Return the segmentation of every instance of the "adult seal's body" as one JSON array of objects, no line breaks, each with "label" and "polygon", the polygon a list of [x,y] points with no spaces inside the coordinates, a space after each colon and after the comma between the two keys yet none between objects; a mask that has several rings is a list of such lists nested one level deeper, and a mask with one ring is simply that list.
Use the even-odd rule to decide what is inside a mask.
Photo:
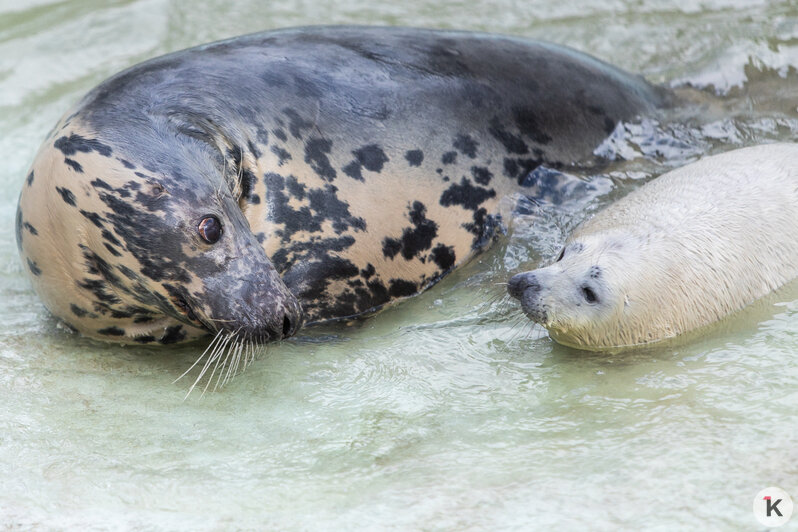
[{"label": "adult seal's body", "polygon": [[110,78],[85,96],[48,136],[23,187],[17,221],[19,249],[37,291],[54,314],[86,335],[109,340],[172,343],[223,329],[266,341],[292,334],[300,324],[357,315],[426,288],[489,242],[495,223],[493,215],[501,195],[530,186],[529,172],[541,165],[558,168],[585,160],[620,120],[631,119],[662,104],[662,92],[593,58],[560,47],[519,39],[479,34],[391,28],[321,27],[266,32],[206,45],[147,61]]},{"label": "adult seal's body", "polygon": [[747,148],[707,158],[664,175],[633,192],[577,228],[568,239],[558,259],[550,266],[514,276],[508,284],[509,293],[519,299],[526,314],[546,327],[555,340],[566,345],[595,350],[633,346],[667,339],[712,323],[748,305],[798,276],[798,144],[778,144]]}]

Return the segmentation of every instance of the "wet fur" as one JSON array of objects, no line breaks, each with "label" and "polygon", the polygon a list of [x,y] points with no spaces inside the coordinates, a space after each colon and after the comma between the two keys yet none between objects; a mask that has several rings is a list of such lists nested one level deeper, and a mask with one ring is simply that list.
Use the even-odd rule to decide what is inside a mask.
[{"label": "wet fur", "polygon": [[[317,27],[266,32],[210,44],[147,61],[109,79],[87,94],[48,136],[23,187],[17,219],[19,249],[37,291],[51,312],[85,335],[112,341],[168,344],[214,333],[246,330],[245,338],[260,342],[291,334],[302,324],[358,315],[425,289],[490,243],[500,222],[495,215],[502,195],[544,185],[532,170],[592,162],[592,151],[618,123],[664,104],[664,92],[592,58],[558,46],[521,39],[482,34],[395,28]],[[209,213],[219,217],[225,230],[221,241],[209,247],[196,237],[196,222]]]},{"label": "wet fur", "polygon": [[[507,289],[519,300],[528,316],[548,328],[552,338],[561,343],[585,349],[601,349],[634,346],[667,339],[718,321],[798,277],[798,144],[776,144],[741,149],[707,158],[661,176],[613,204],[577,228],[567,240],[561,259],[544,268],[512,277]],[[598,300],[590,304],[584,297],[585,286],[592,290]]]}]

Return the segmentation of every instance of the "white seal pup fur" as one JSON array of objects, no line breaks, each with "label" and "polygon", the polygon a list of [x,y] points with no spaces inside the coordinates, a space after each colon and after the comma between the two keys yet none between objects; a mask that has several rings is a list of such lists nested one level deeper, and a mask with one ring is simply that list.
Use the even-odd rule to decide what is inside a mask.
[{"label": "white seal pup fur", "polygon": [[599,350],[636,346],[671,338],[717,321],[746,306],[798,276],[798,144],[772,144],[741,149],[706,158],[670,172],[637,189],[579,226],[569,237],[555,262],[547,267],[513,276],[508,285],[508,292],[519,301],[529,318],[543,325],[556,342],[581,349]]}]

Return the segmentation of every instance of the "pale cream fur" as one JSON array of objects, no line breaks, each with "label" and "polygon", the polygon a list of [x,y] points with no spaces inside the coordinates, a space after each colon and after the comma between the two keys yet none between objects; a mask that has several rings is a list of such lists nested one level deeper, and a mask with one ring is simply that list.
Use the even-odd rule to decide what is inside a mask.
[{"label": "pale cream fur", "polygon": [[[577,228],[567,241],[564,259],[534,273],[541,283],[540,302],[546,310],[545,325],[556,342],[587,349],[598,349],[638,345],[666,339],[712,323],[748,305],[798,276],[798,144],[774,144],[741,149],[710,157],[665,174],[613,204]],[[580,298],[580,285],[585,282],[593,282],[599,299],[594,305]],[[601,270],[597,278],[588,281],[590,269],[597,265]]]}]

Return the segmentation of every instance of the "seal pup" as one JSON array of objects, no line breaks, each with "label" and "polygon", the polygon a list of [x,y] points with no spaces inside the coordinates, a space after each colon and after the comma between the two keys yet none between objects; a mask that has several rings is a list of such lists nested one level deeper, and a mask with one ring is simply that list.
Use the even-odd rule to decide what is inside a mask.
[{"label": "seal pup", "polygon": [[546,328],[557,343],[588,350],[617,349],[668,339],[713,323],[750,304],[798,276],[798,144],[773,144],[740,149],[706,158],[663,175],[615,202],[575,229],[552,265],[512,276],[507,289],[530,318]]},{"label": "seal pup", "polygon": [[264,32],[200,46],[141,63],[112,77],[88,93],[56,126],[44,142],[23,185],[17,216],[17,240],[24,265],[45,306],[66,324],[88,336],[109,341],[169,344],[223,331],[262,342],[290,336],[304,323],[354,317],[425,289],[490,243],[499,224],[495,215],[500,197],[538,184],[533,171],[539,167],[562,168],[593,161],[592,152],[620,121],[653,112],[668,101],[668,93],[591,57],[560,46],[488,34],[385,27],[311,27]]}]

